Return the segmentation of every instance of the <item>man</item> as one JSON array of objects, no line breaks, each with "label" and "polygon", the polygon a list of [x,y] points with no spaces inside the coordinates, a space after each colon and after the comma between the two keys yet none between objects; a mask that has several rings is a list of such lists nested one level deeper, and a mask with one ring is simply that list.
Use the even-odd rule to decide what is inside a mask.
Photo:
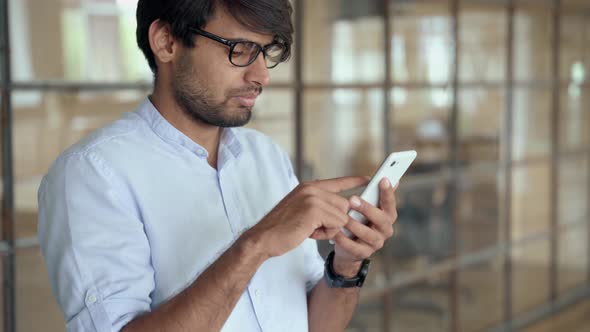
[{"label": "man", "polygon": [[[288,0],[139,0],[137,12],[137,41],[155,74],[154,92],[138,109],[94,133],[63,153],[51,167],[39,190],[39,236],[55,296],[64,313],[68,331],[343,331],[351,318],[366,271],[367,260],[393,233],[392,225],[396,218],[394,187],[382,180],[379,209],[354,197],[347,201],[335,193],[367,183],[364,177],[350,177],[298,184],[286,154],[265,136],[250,129],[236,128],[248,123],[255,100],[269,80],[268,69],[288,58],[292,39],[291,8]],[[316,244],[315,239],[334,239],[336,248],[327,261],[326,272]],[[351,207],[371,220],[367,227],[348,218],[347,212]],[[343,226],[355,235],[354,241],[340,233]]]}]

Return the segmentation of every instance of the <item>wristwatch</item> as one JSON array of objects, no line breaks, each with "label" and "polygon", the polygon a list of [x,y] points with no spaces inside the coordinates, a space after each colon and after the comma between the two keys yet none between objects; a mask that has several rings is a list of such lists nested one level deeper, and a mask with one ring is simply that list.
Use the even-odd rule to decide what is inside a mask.
[{"label": "wristwatch", "polygon": [[325,262],[325,270],[324,274],[327,285],[331,288],[341,288],[362,287],[363,284],[368,273],[370,261],[369,259],[364,259],[358,272],[357,275],[351,278],[347,278],[337,274],[333,268],[333,262],[335,253],[333,250],[328,256]]}]

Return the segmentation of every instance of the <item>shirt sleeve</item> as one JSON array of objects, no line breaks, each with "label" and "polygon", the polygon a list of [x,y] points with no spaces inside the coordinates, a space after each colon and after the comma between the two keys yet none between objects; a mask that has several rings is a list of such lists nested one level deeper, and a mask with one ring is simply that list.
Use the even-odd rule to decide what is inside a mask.
[{"label": "shirt sleeve", "polygon": [[74,154],[58,159],[42,182],[38,195],[39,207],[38,234],[42,252],[45,258],[52,289],[65,318],[67,331],[93,331],[97,332],[118,331],[135,317],[150,310],[150,294],[154,289],[155,285],[149,245],[139,213],[133,207],[130,193],[103,160],[93,154]]},{"label": "shirt sleeve", "polygon": [[[316,239],[307,238],[301,245],[304,251],[304,256],[306,271],[306,288],[307,292],[311,291],[323,276],[324,270],[324,261],[319,253]],[[290,191],[294,189],[299,183],[299,182],[294,172],[288,155],[284,152],[283,159],[288,171],[289,183]]]},{"label": "shirt sleeve", "polygon": [[306,282],[306,291],[310,292],[321,279],[324,273],[324,261],[320,254],[318,250],[317,241],[313,239],[306,239],[302,245],[304,249],[304,257],[306,268],[307,281]]}]

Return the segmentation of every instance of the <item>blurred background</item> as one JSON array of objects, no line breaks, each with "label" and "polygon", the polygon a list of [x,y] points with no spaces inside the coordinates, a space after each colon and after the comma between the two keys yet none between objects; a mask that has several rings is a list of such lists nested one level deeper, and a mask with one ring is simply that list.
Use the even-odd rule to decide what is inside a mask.
[{"label": "blurred background", "polygon": [[[418,158],[398,189],[399,214],[395,235],[375,258],[349,331],[590,331],[590,82],[590,0],[293,0],[296,37],[293,59],[271,71],[271,84],[260,97],[250,126],[269,135],[289,152],[301,180],[371,174],[390,151],[417,149]],[[135,42],[135,0],[0,0],[0,61],[2,116],[2,270],[1,309],[4,331],[63,331],[64,321],[53,298],[36,238],[37,192],[40,180],[59,153],[93,130],[134,109],[151,89],[151,73]],[[331,247],[321,242],[320,251],[325,255]]]}]

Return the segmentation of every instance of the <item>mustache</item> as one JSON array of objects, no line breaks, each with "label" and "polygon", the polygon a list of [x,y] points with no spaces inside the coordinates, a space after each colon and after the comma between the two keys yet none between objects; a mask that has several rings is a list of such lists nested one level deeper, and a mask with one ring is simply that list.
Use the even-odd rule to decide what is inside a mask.
[{"label": "mustache", "polygon": [[260,86],[247,86],[249,87],[245,87],[233,89],[229,91],[228,96],[230,97],[239,96],[247,94],[255,93],[258,95],[262,94],[263,88]]}]

